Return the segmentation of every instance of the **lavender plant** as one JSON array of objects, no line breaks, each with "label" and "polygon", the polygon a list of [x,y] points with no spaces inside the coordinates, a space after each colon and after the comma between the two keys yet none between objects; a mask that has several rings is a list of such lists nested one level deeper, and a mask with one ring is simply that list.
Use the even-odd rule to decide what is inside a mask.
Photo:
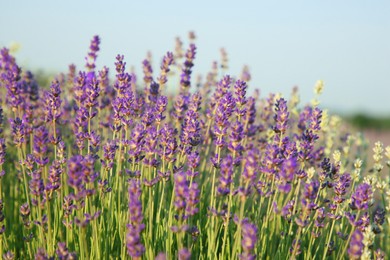
[{"label": "lavender plant", "polygon": [[[296,88],[289,99],[276,93],[261,98],[257,90],[253,96],[247,94],[251,75],[246,65],[239,80],[225,74],[218,81],[218,62],[214,63],[204,82],[193,83],[192,69],[196,62],[195,34],[190,32],[190,43],[186,52],[181,40],[177,38],[174,52],[168,52],[162,59],[159,76],[154,78],[151,56],[143,61],[143,76],[126,72],[126,58],[119,54],[115,59],[115,76],[111,79],[108,67],[97,68],[96,63],[100,49],[100,38],[94,35],[87,54],[85,68],[80,70],[70,64],[69,71],[56,77],[49,88],[37,85],[32,73],[21,68],[6,48],[0,50],[0,255],[5,259],[266,259],[273,257],[280,259],[384,259],[390,257],[389,237],[390,227],[390,190],[389,185],[390,149],[377,142],[373,152],[373,165],[368,165],[367,154],[362,137],[354,132],[347,133],[342,121],[321,108],[319,98],[323,88],[323,81],[316,82],[314,101],[301,108]],[[221,48],[221,69],[224,74],[228,68],[227,52]],[[174,95],[167,91],[173,85],[176,91]]]}]

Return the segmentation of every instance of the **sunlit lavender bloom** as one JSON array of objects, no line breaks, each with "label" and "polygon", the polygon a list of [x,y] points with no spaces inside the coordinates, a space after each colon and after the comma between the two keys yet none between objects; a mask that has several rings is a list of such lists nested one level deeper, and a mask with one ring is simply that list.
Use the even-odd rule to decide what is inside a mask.
[{"label": "sunlit lavender bloom", "polygon": [[15,256],[14,255],[12,251],[8,251],[4,254],[2,255],[4,256],[2,256],[4,260],[13,260]]},{"label": "sunlit lavender bloom", "polygon": [[48,149],[48,136],[49,134],[47,128],[43,125],[35,129],[34,134],[34,138],[33,153],[35,157],[36,163],[42,167],[48,163],[47,151]]},{"label": "sunlit lavender bloom", "polygon": [[141,194],[141,188],[139,180],[134,179],[130,179],[128,183],[129,185],[128,192],[129,200],[129,204],[130,222],[127,226],[126,242],[127,250],[128,254],[133,257],[140,257],[144,253],[145,249],[142,244],[141,237],[141,233],[144,228],[144,224],[142,223],[143,219],[142,209]]},{"label": "sunlit lavender bloom", "polygon": [[291,189],[291,183],[293,180],[298,164],[297,159],[293,157],[287,160],[284,160],[280,171],[279,173],[279,177],[282,183],[278,185],[279,192],[280,191],[284,193],[289,193]]},{"label": "sunlit lavender bloom", "polygon": [[349,173],[344,173],[344,174],[340,176],[338,180],[335,182],[333,187],[336,194],[335,198],[334,196],[334,201],[339,204],[343,202],[346,199],[342,197],[346,194],[347,190],[351,183],[351,177]]},{"label": "sunlit lavender bloom", "polygon": [[59,118],[62,114],[60,107],[61,107],[62,102],[60,97],[61,93],[60,82],[56,80],[54,81],[53,81],[50,87],[50,90],[45,92],[44,96],[45,108],[45,121],[47,122],[58,121]]},{"label": "sunlit lavender bloom", "polygon": [[199,152],[195,150],[195,151],[190,152],[187,156],[187,161],[190,173],[186,173],[190,176],[188,177],[194,177],[199,173],[195,172],[195,170],[199,165],[200,161],[200,157]]},{"label": "sunlit lavender bloom", "polygon": [[166,260],[166,254],[162,252],[158,253],[158,254],[155,259],[156,260]]},{"label": "sunlit lavender bloom", "polygon": [[[306,210],[311,210],[316,209],[317,205],[316,206],[315,201],[320,185],[318,181],[314,179],[314,180],[309,181],[311,182],[305,184],[303,193],[303,197],[301,200],[302,207]],[[303,219],[299,218],[297,223],[300,224],[304,226],[307,224],[305,219]]]},{"label": "sunlit lavender bloom", "polygon": [[274,144],[269,144],[266,146],[265,155],[262,160],[261,167],[261,171],[269,176],[272,176],[276,174],[276,167],[280,165],[283,162],[280,158],[280,154],[278,146]]},{"label": "sunlit lavender bloom", "polygon": [[21,119],[17,117],[16,119],[12,120],[10,120],[11,127],[12,129],[13,141],[15,145],[15,146],[20,148],[25,141],[26,132],[26,128],[25,125]]},{"label": "sunlit lavender bloom", "polygon": [[91,41],[91,43],[89,49],[88,56],[85,58],[86,62],[86,69],[87,67],[88,71],[92,71],[94,70],[96,66],[95,63],[97,56],[98,51],[100,50],[99,46],[101,41],[99,36],[97,35],[95,35]]},{"label": "sunlit lavender bloom", "polygon": [[196,182],[192,182],[191,186],[188,189],[188,195],[186,203],[185,213],[185,217],[187,217],[195,215],[197,212],[198,214],[199,209],[197,206],[197,205],[199,202],[199,196],[200,192],[198,184]]},{"label": "sunlit lavender bloom", "polygon": [[219,184],[217,190],[221,195],[226,195],[230,193],[231,192],[230,187],[230,186],[233,181],[233,174],[234,170],[233,165],[233,158],[229,155],[222,160],[220,167],[220,173]]},{"label": "sunlit lavender bloom", "polygon": [[185,110],[187,109],[187,105],[188,99],[186,96],[180,94],[176,96],[175,100],[171,114],[172,117],[179,122],[183,119],[183,115]]},{"label": "sunlit lavender bloom", "polygon": [[35,196],[37,198],[43,194],[44,188],[44,183],[41,177],[41,173],[39,170],[35,170],[31,175],[31,179],[29,183],[29,186],[31,194]]},{"label": "sunlit lavender bloom", "polygon": [[253,254],[253,251],[256,245],[257,241],[258,230],[256,226],[256,225],[253,224],[248,222],[244,222],[242,226],[242,241],[241,241],[243,252],[240,256],[240,260],[241,259],[249,260],[256,259],[256,255]]},{"label": "sunlit lavender bloom", "polygon": [[174,204],[176,208],[178,211],[182,210],[186,208],[189,191],[187,182],[186,175],[184,172],[180,171],[174,175],[174,181],[175,185],[174,187],[175,195],[175,199]]},{"label": "sunlit lavender bloom", "polygon": [[253,97],[249,97],[247,101],[245,114],[243,120],[244,126],[245,124],[248,126],[246,130],[245,128],[245,134],[248,136],[253,136],[256,132],[257,128],[254,124],[256,116],[256,103],[254,98]]},{"label": "sunlit lavender bloom", "polygon": [[49,258],[45,250],[45,249],[42,248],[38,248],[37,253],[36,251],[35,258],[33,259],[38,260],[49,260]]},{"label": "sunlit lavender bloom", "polygon": [[144,140],[143,140],[146,133],[145,126],[142,124],[137,124],[133,130],[131,134],[131,139],[129,143],[129,149],[128,153],[131,158],[131,162],[136,161],[140,159],[139,157],[142,151],[142,148]]},{"label": "sunlit lavender bloom", "polygon": [[159,85],[162,86],[166,84],[167,80],[167,75],[170,70],[169,68],[173,63],[174,60],[172,59],[174,58],[172,52],[167,52],[163,59],[160,67],[161,69],[160,75],[158,79]]},{"label": "sunlit lavender bloom", "polygon": [[[86,109],[87,108],[91,108],[97,106],[98,101],[97,100],[99,96],[100,92],[99,81],[95,78],[93,78],[85,87],[85,92],[86,98],[84,101]],[[91,116],[90,114],[90,118],[93,118],[95,114],[94,112]]]},{"label": "sunlit lavender bloom", "polygon": [[301,139],[300,146],[300,150],[298,155],[301,161],[309,161],[314,157],[313,153],[314,143],[319,137],[311,130],[306,129],[302,134]]},{"label": "sunlit lavender bloom", "polygon": [[156,127],[152,126],[147,129],[147,131],[144,140],[143,150],[144,150],[146,157],[143,161],[144,164],[147,165],[153,166],[157,166],[157,162],[154,157],[154,155],[156,151],[158,138],[157,131]]},{"label": "sunlit lavender bloom", "polygon": [[229,136],[229,140],[228,147],[229,151],[230,151],[237,156],[241,155],[242,151],[243,151],[243,147],[241,143],[244,137],[244,125],[238,121],[234,122],[235,123],[230,124],[231,131]]},{"label": "sunlit lavender bloom", "polygon": [[79,192],[84,189],[83,181],[85,168],[82,162],[84,160],[83,156],[79,155],[76,155],[68,159],[68,169],[67,173],[68,177],[68,185],[73,188]]},{"label": "sunlit lavender bloom", "polygon": [[160,90],[160,85],[157,83],[153,81],[152,81],[150,85],[149,89],[147,89],[147,93],[146,94],[148,103],[150,103],[155,104],[157,100]]},{"label": "sunlit lavender bloom", "polygon": [[275,106],[275,110],[276,114],[274,116],[275,124],[274,128],[273,128],[276,133],[285,133],[287,129],[288,125],[289,112],[288,111],[287,106],[287,102],[285,99],[281,98],[277,100]]},{"label": "sunlit lavender bloom", "polygon": [[251,74],[248,66],[246,65],[245,65],[242,70],[240,78],[242,81],[249,82],[251,79]]},{"label": "sunlit lavender bloom", "polygon": [[66,243],[60,242],[57,245],[56,253],[59,259],[60,260],[68,260],[77,259],[77,256],[75,252],[69,252],[67,246],[66,248]]},{"label": "sunlit lavender bloom", "polygon": [[322,110],[321,110],[317,107],[311,111],[311,118],[309,128],[314,131],[318,131],[322,128],[320,127],[322,116]]},{"label": "sunlit lavender bloom", "polygon": [[5,139],[4,138],[0,138],[0,165],[3,165],[5,161],[6,149]]},{"label": "sunlit lavender bloom", "polygon": [[61,184],[60,182],[61,180],[62,169],[61,165],[59,161],[54,161],[52,165],[51,165],[49,169],[49,173],[48,182],[46,186],[46,190],[47,190],[51,193],[59,188]]},{"label": "sunlit lavender bloom", "polygon": [[179,250],[178,255],[178,259],[181,260],[190,260],[191,258],[191,253],[187,248],[183,248]]},{"label": "sunlit lavender bloom", "polygon": [[210,100],[210,105],[207,111],[206,110],[208,119],[209,118],[212,118],[214,115],[214,110],[218,107],[216,107],[218,104],[220,100],[229,90],[231,86],[232,80],[230,76],[229,75],[225,75],[217,84],[217,87],[213,94],[211,101]]},{"label": "sunlit lavender bloom", "polygon": [[147,59],[146,59],[142,62],[143,68],[144,78],[143,78],[145,83],[148,85],[149,84],[153,81],[153,70],[149,60]]},{"label": "sunlit lavender bloom", "polygon": [[358,186],[357,187],[354,193],[352,194],[351,201],[350,205],[351,209],[364,210],[368,208],[371,204],[371,203],[373,196],[372,186],[366,183],[363,183]]},{"label": "sunlit lavender bloom", "polygon": [[166,117],[164,114],[165,111],[168,103],[168,98],[165,96],[159,96],[156,102],[155,109],[156,113],[155,114],[155,119],[157,124],[161,124],[161,123]]},{"label": "sunlit lavender bloom", "polygon": [[237,80],[234,86],[235,99],[236,107],[235,111],[237,115],[241,117],[245,115],[246,110],[245,106],[246,102],[246,91],[247,87],[246,82],[241,80]]},{"label": "sunlit lavender bloom", "polygon": [[[180,136],[181,143],[188,149],[189,147],[187,146],[196,146],[200,143],[201,139],[200,130],[200,123],[198,119],[198,113],[191,110],[188,110],[185,115],[183,124],[182,125],[182,132]],[[184,149],[184,147],[181,148]]]},{"label": "sunlit lavender bloom", "polygon": [[165,123],[159,133],[160,137],[159,148],[158,152],[162,159],[169,162],[172,162],[176,160],[175,155],[174,157],[177,147],[177,142],[176,140],[177,130],[172,128],[172,127]]},{"label": "sunlit lavender bloom", "polygon": [[244,168],[242,173],[242,177],[244,181],[244,183],[250,184],[254,183],[258,173],[258,159],[259,151],[256,149],[252,149],[248,151],[249,152],[245,155],[245,159]]},{"label": "sunlit lavender bloom", "polygon": [[355,230],[351,237],[351,239],[348,250],[348,254],[351,259],[359,259],[363,252],[364,245],[363,242],[363,232],[358,229],[356,230]]},{"label": "sunlit lavender bloom", "polygon": [[180,90],[182,94],[187,93],[191,83],[190,84],[192,69],[193,65],[194,67],[193,60],[195,59],[196,51],[196,47],[194,44],[190,44],[190,46],[185,55],[186,59],[183,65],[182,70],[180,84]]},{"label": "sunlit lavender bloom", "polygon": [[292,201],[288,201],[284,207],[282,208],[281,212],[282,216],[288,220],[290,222],[291,217],[293,214],[294,207],[295,203],[295,200],[290,200]]}]

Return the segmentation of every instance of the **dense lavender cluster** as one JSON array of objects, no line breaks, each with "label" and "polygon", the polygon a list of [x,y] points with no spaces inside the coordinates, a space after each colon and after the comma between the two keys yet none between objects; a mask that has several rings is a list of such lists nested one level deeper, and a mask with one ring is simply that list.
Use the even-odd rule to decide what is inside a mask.
[{"label": "dense lavender cluster", "polygon": [[[277,94],[261,97],[258,90],[249,96],[251,73],[246,65],[240,78],[225,75],[229,67],[226,49],[221,49],[221,60],[213,62],[211,71],[205,79],[192,77],[197,51],[195,34],[191,32],[188,47],[177,37],[175,52],[167,52],[160,62],[160,71],[154,71],[151,54],[142,63],[143,76],[129,72],[125,56],[118,54],[113,61],[115,74],[111,79],[108,67],[97,68],[96,63],[100,49],[100,38],[96,35],[91,42],[84,69],[71,64],[67,73],[57,75],[49,86],[39,86],[32,73],[21,69],[7,48],[0,50],[0,254],[3,259],[252,259],[295,259],[361,259],[383,259],[390,257],[389,221],[390,201],[389,176],[390,147],[384,148],[380,142],[375,144],[372,167],[366,160],[365,141],[358,133],[347,133],[340,118],[319,107],[318,94],[311,104],[300,107],[296,88],[290,98]],[[322,91],[323,82],[316,83],[316,95]]]}]

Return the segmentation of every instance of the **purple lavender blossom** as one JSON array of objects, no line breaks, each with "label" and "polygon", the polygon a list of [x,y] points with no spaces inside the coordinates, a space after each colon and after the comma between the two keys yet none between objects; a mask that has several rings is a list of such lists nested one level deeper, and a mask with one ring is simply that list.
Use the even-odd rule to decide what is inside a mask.
[{"label": "purple lavender blossom", "polygon": [[348,254],[351,259],[359,259],[363,252],[364,245],[363,242],[363,233],[358,229],[356,230],[355,230],[351,237],[351,239],[348,250]]},{"label": "purple lavender blossom", "polygon": [[187,200],[189,195],[189,191],[185,172],[180,171],[174,175],[174,183],[175,183],[174,187],[175,195],[175,199],[174,204],[176,209],[180,212],[180,211],[185,209],[187,204]]},{"label": "purple lavender blossom", "polygon": [[193,60],[195,59],[196,51],[196,47],[194,44],[190,44],[190,46],[185,55],[186,59],[183,65],[180,83],[180,90],[182,94],[187,93],[191,83],[190,84],[192,69],[193,65],[194,67]]},{"label": "purple lavender blossom", "polygon": [[217,190],[221,195],[226,195],[230,193],[231,192],[230,187],[231,183],[233,183],[233,170],[234,172],[233,163],[233,158],[229,155],[222,160],[220,168],[220,173],[219,184]]},{"label": "purple lavender blossom", "polygon": [[170,70],[169,67],[173,64],[174,60],[173,53],[171,52],[167,52],[163,59],[160,67],[161,69],[160,75],[158,78],[158,82],[161,87],[166,84],[167,80],[167,74],[168,74]]},{"label": "purple lavender blossom", "polygon": [[11,127],[12,129],[13,141],[15,145],[15,146],[20,148],[25,141],[26,131],[26,127],[24,123],[21,119],[17,117],[16,119],[12,120],[10,120]]},{"label": "purple lavender blossom", "polygon": [[178,259],[181,260],[190,260],[191,258],[191,253],[187,248],[183,248],[179,250],[178,255]]},{"label": "purple lavender blossom", "polygon": [[95,63],[97,56],[97,52],[101,49],[99,48],[100,42],[100,37],[97,35],[95,35],[91,41],[90,47],[90,51],[88,52],[88,56],[84,59],[86,59],[86,68],[89,70],[87,71],[92,71],[96,68]]},{"label": "purple lavender blossom", "polygon": [[258,229],[257,229],[256,225],[253,224],[248,222],[244,222],[242,226],[242,243],[241,241],[243,252],[240,256],[240,259],[247,260],[252,260],[256,259],[256,255],[253,254],[253,252],[257,242]]},{"label": "purple lavender blossom", "polygon": [[142,243],[141,238],[141,233],[144,228],[142,211],[141,192],[141,188],[139,180],[131,179],[129,181],[129,187],[128,191],[129,197],[129,204],[130,222],[127,226],[126,242],[127,250],[128,254],[132,257],[141,257],[145,251],[145,248]]},{"label": "purple lavender blossom", "polygon": [[50,87],[50,91],[46,91],[44,96],[45,108],[45,121],[47,122],[58,121],[58,120],[62,113],[60,108],[62,103],[60,95],[61,95],[61,90],[59,80],[58,82],[57,80],[52,83]]},{"label": "purple lavender blossom", "polygon": [[153,80],[153,70],[149,60],[147,59],[146,59],[142,62],[143,68],[144,78],[143,78],[146,85],[149,85]]},{"label": "purple lavender blossom", "polygon": [[354,193],[352,194],[351,201],[350,205],[351,209],[363,210],[368,209],[368,208],[371,204],[372,199],[373,197],[373,193],[372,188],[369,184],[365,183],[363,183],[358,186],[357,187]]},{"label": "purple lavender blossom", "polygon": [[276,133],[280,133],[284,134],[286,131],[288,126],[288,122],[289,114],[287,107],[287,102],[285,99],[281,98],[276,101],[275,108],[276,113],[274,116],[275,124],[274,128],[273,128]]}]

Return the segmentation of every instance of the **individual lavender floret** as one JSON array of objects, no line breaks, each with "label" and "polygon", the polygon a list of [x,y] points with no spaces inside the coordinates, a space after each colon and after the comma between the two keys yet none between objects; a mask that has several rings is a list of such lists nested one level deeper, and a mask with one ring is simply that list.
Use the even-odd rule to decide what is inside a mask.
[{"label": "individual lavender floret", "polygon": [[251,79],[251,74],[248,66],[246,65],[245,64],[242,70],[240,78],[242,81],[249,82]]},{"label": "individual lavender floret", "polygon": [[[98,102],[98,98],[100,93],[100,86],[99,88],[100,83],[96,78],[92,78],[92,79],[85,87],[85,93],[86,97],[84,101],[84,103],[85,107],[89,109],[97,106]],[[90,118],[93,118],[95,114],[94,112],[91,116],[90,114]]]},{"label": "individual lavender floret", "polygon": [[187,248],[183,248],[179,250],[178,255],[178,259],[181,260],[190,260],[191,258],[191,253]]},{"label": "individual lavender floret", "polygon": [[168,74],[170,70],[169,67],[173,64],[174,60],[173,53],[171,52],[167,52],[162,61],[160,68],[161,68],[160,77],[158,78],[158,82],[161,87],[165,85],[167,81],[167,74]]},{"label": "individual lavender floret", "polygon": [[142,147],[144,142],[144,137],[146,133],[145,127],[144,125],[140,123],[136,125],[131,134],[131,139],[129,143],[129,149],[128,153],[130,157],[130,162],[137,162],[140,158],[141,160],[140,156],[142,151]]},{"label": "individual lavender floret", "polygon": [[52,165],[50,166],[49,171],[49,175],[47,184],[45,188],[49,193],[49,198],[50,198],[52,193],[56,190],[60,188],[61,184],[61,180],[62,168],[61,163],[58,161],[54,161]]},{"label": "individual lavender floret", "polygon": [[41,177],[41,173],[39,170],[35,170],[31,175],[31,179],[29,183],[29,186],[31,194],[37,199],[43,195],[44,187],[44,183]]},{"label": "individual lavender floret", "polygon": [[168,162],[173,162],[176,160],[175,155],[177,147],[176,134],[177,136],[177,130],[172,128],[169,124],[164,124],[160,131],[159,135],[160,137],[159,148],[158,152],[162,159]]},{"label": "individual lavender floret", "polygon": [[193,60],[195,59],[196,51],[196,47],[194,44],[190,44],[190,46],[185,55],[186,59],[183,65],[182,70],[180,85],[181,89],[180,90],[182,94],[187,93],[191,83],[190,84],[192,69],[193,65],[194,67]]},{"label": "individual lavender floret", "polygon": [[147,59],[146,59],[142,62],[143,68],[144,78],[143,78],[146,85],[149,85],[153,80],[153,70],[149,60]]},{"label": "individual lavender floret", "polygon": [[240,259],[247,260],[252,260],[256,259],[256,255],[253,254],[253,252],[257,242],[258,229],[257,229],[256,225],[252,224],[247,221],[245,221],[242,226],[242,241],[241,241],[243,252],[240,256]]},{"label": "individual lavender floret", "polygon": [[144,140],[143,150],[145,153],[146,158],[143,161],[144,165],[157,166],[157,162],[155,158],[154,157],[156,150],[158,138],[157,131],[156,127],[152,126],[147,129],[147,131]]},{"label": "individual lavender floret", "polygon": [[230,193],[231,192],[230,187],[231,183],[233,183],[233,175],[234,171],[233,164],[233,158],[229,155],[222,160],[220,167],[220,173],[219,184],[217,190],[221,195],[226,195]]},{"label": "individual lavender floret", "polygon": [[189,192],[186,176],[185,172],[180,171],[174,175],[174,183],[175,199],[174,204],[176,209],[180,212],[180,211],[185,209],[186,208]]},{"label": "individual lavender floret", "polygon": [[201,139],[200,127],[200,123],[198,119],[198,113],[191,110],[188,110],[185,115],[183,124],[182,125],[182,132],[180,136],[181,144],[183,146],[182,149],[187,149],[191,147],[189,146],[196,146],[200,143]]},{"label": "individual lavender floret", "polygon": [[178,122],[182,121],[184,112],[187,108],[188,97],[187,97],[184,95],[180,94],[176,96],[172,112],[171,111],[171,116]]},{"label": "individual lavender floret", "polygon": [[48,145],[49,138],[48,140],[48,138],[49,134],[47,128],[43,125],[35,129],[34,134],[34,138],[33,153],[35,157],[35,160],[38,165],[42,167],[47,164],[49,159],[47,155]]},{"label": "individual lavender floret", "polygon": [[243,117],[245,114],[246,110],[245,105],[247,101],[246,100],[246,92],[247,86],[246,82],[241,80],[237,80],[234,86],[235,99],[236,107],[235,111],[237,116],[239,117]]},{"label": "individual lavender floret", "polygon": [[318,181],[318,180],[313,179],[308,183],[305,184],[304,188],[303,197],[301,201],[302,203],[302,205],[305,209],[310,210],[315,209],[317,205],[314,202],[317,196],[317,195],[320,185]]},{"label": "individual lavender floret", "polygon": [[283,163],[281,169],[279,173],[279,178],[281,182],[278,186],[279,191],[283,192],[284,193],[289,193],[291,189],[291,182],[293,181],[294,175],[296,172],[298,164],[297,159],[294,157],[291,158],[283,161]]},{"label": "individual lavender floret", "polygon": [[12,129],[13,141],[16,147],[20,148],[25,141],[26,131],[26,127],[23,121],[18,117],[16,119],[12,120],[10,120],[11,127]]},{"label": "individual lavender floret", "polygon": [[344,173],[344,174],[340,176],[338,180],[335,182],[333,187],[336,195],[334,198],[334,201],[339,204],[340,204],[346,199],[342,197],[346,194],[347,190],[348,187],[349,189],[351,182],[351,177],[349,173]]},{"label": "individual lavender floret", "polygon": [[87,67],[88,71],[92,71],[94,70],[96,66],[95,65],[96,60],[98,51],[100,50],[99,46],[101,41],[99,36],[97,35],[95,35],[91,41],[90,47],[90,51],[88,52],[88,56],[85,58],[86,62],[86,69]]},{"label": "individual lavender floret", "polygon": [[242,176],[244,183],[249,185],[254,183],[258,173],[258,163],[259,157],[258,159],[259,152],[257,149],[253,148],[254,149],[249,150],[245,157],[244,170],[243,168]]},{"label": "individual lavender floret", "polygon": [[44,95],[45,109],[45,121],[48,122],[53,122],[51,121],[57,122],[60,117],[62,114],[62,112],[60,108],[62,103],[61,96],[60,98],[61,92],[60,83],[58,80],[54,80],[56,81],[53,81],[50,87],[50,91],[46,91]]},{"label": "individual lavender floret", "polygon": [[196,182],[192,182],[192,183],[188,189],[188,194],[185,211],[185,217],[187,218],[190,216],[192,216],[198,213],[199,209],[197,206],[197,205],[199,202],[199,196],[200,192],[198,184]]},{"label": "individual lavender floret", "polygon": [[141,257],[145,251],[145,248],[142,243],[141,238],[141,233],[144,228],[142,211],[141,192],[141,188],[139,180],[133,179],[129,179],[129,187],[128,191],[129,199],[129,203],[130,223],[127,225],[126,244],[128,254],[132,257]]},{"label": "individual lavender floret", "polygon": [[357,230],[355,230],[351,237],[351,238],[348,250],[348,254],[351,259],[359,259],[363,252],[364,245],[363,243],[363,239],[364,237],[362,231],[361,232],[358,228]]},{"label": "individual lavender floret", "polygon": [[38,260],[49,260],[49,258],[45,250],[45,249],[42,248],[38,248],[37,253],[36,251],[35,258],[33,259]]},{"label": "individual lavender floret", "polygon": [[156,102],[155,109],[155,116],[156,124],[158,125],[162,124],[161,123],[166,117],[164,114],[165,111],[168,104],[168,98],[165,96],[159,96]]},{"label": "individual lavender floret", "polygon": [[229,151],[237,157],[238,156],[240,156],[243,150],[243,147],[241,143],[244,137],[244,125],[238,121],[236,121],[230,125],[231,131],[229,137],[230,137],[229,140],[228,147]]},{"label": "individual lavender floret", "polygon": [[289,114],[287,107],[287,102],[285,99],[281,98],[277,100],[275,106],[275,110],[276,114],[274,116],[275,124],[274,128],[273,128],[276,133],[280,133],[284,134],[286,131],[288,126]]},{"label": "individual lavender floret", "polygon": [[5,161],[6,149],[5,139],[4,138],[0,138],[0,166],[4,164]]},{"label": "individual lavender floret", "polygon": [[56,253],[59,259],[60,260],[70,260],[77,259],[77,256],[75,252],[69,252],[67,246],[66,248],[66,243],[60,242],[58,242],[57,246],[59,247],[56,249]]},{"label": "individual lavender floret", "polygon": [[216,138],[215,144],[219,147],[221,147],[225,145],[224,137],[226,136],[228,127],[229,125],[229,119],[232,114],[235,105],[233,97],[230,91],[226,95],[222,97],[219,103],[215,112],[215,121],[214,130],[213,132]]},{"label": "individual lavender floret", "polygon": [[253,97],[249,97],[247,101],[246,108],[246,112],[244,116],[243,121],[244,125],[247,125],[247,127],[248,128],[244,129],[244,133],[248,136],[253,136],[256,132],[257,128],[254,124],[256,116],[256,102],[254,98]]},{"label": "individual lavender floret", "polygon": [[83,180],[84,176],[84,172],[85,168],[82,162],[84,160],[83,156],[79,155],[75,155],[68,160],[68,172],[67,170],[68,178],[68,185],[73,188],[78,192],[82,191],[84,188]]},{"label": "individual lavender floret", "polygon": [[372,186],[366,183],[363,183],[358,186],[353,194],[352,193],[351,201],[350,205],[351,209],[363,210],[368,209],[372,202],[373,196]]},{"label": "individual lavender floret", "polygon": [[12,251],[8,251],[4,254],[2,255],[4,256],[2,256],[4,260],[13,260],[15,256],[14,255]]}]

